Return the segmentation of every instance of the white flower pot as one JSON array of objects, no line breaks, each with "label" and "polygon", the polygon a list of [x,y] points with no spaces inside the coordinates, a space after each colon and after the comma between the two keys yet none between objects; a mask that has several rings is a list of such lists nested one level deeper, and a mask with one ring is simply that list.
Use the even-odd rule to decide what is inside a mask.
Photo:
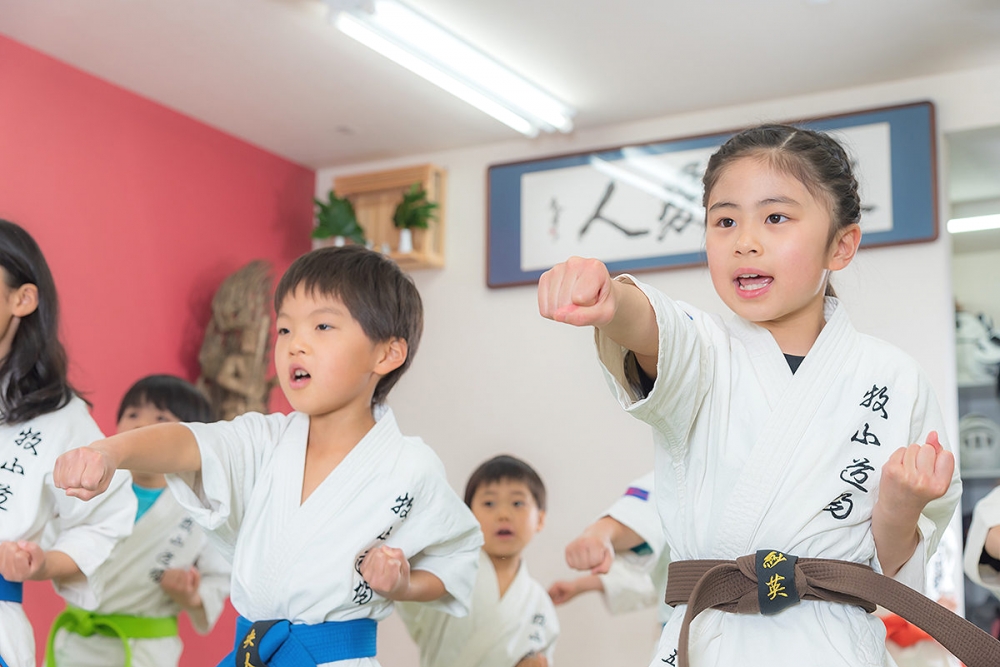
[{"label": "white flower pot", "polygon": [[408,228],[404,228],[399,230],[399,239],[398,252],[403,253],[409,253],[413,252],[412,237],[412,231]]},{"label": "white flower pot", "polygon": [[345,237],[341,236],[335,236],[333,240],[333,245],[336,247],[342,247],[345,245],[346,241]]}]

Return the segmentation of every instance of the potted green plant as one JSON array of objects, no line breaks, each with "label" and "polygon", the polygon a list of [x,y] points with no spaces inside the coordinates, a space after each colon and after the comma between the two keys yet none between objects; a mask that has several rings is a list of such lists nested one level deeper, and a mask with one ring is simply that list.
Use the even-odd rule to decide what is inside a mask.
[{"label": "potted green plant", "polygon": [[357,220],[353,205],[347,198],[338,197],[331,188],[326,202],[314,197],[314,202],[316,206],[316,224],[312,232],[312,237],[318,239],[334,238],[334,245],[343,246],[346,238],[360,245],[365,245],[366,241],[363,229]]},{"label": "potted green plant", "polygon": [[394,226],[399,229],[399,253],[412,253],[412,228],[427,229],[431,220],[435,219],[435,211],[439,207],[438,203],[428,201],[426,191],[419,183],[415,183],[408,190],[394,212],[393,219]]}]

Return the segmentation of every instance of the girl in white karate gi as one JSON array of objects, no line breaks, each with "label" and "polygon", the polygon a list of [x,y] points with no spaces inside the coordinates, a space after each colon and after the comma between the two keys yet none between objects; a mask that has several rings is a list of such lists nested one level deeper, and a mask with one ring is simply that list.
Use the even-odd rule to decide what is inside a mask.
[{"label": "girl in white karate gi", "polygon": [[[134,667],[177,667],[184,647],[177,631],[177,616],[184,610],[196,632],[207,635],[218,619],[228,596],[231,565],[168,490],[165,476],[134,471],[132,488],[139,503],[132,535],[118,543],[110,557],[88,580],[102,602],[92,613],[70,608],[54,620],[49,639],[49,664],[61,667],[104,667],[108,665],[130,665]],[[118,411],[117,432],[124,432],[161,422],[211,422],[213,411],[205,396],[193,384],[173,375],[153,375],[140,379],[125,393]],[[86,634],[90,627],[101,627],[101,633]],[[112,627],[123,634],[114,637]]]},{"label": "girl in white karate gi", "polygon": [[108,557],[116,541],[130,533],[137,503],[127,490],[128,473],[117,474],[111,482],[110,493],[96,503],[85,503],[67,496],[53,485],[52,472],[57,455],[103,437],[83,400],[76,395],[67,380],[67,360],[58,336],[58,304],[55,286],[47,264],[36,242],[19,226],[0,219],[0,664],[9,667],[35,667],[34,633],[21,605],[24,580],[52,580],[60,594],[80,607],[91,607],[97,602],[85,579]]},{"label": "girl in white karate gi", "polygon": [[[959,501],[961,489],[932,388],[915,362],[896,348],[856,332],[829,286],[830,273],[847,267],[859,247],[861,206],[849,156],[837,142],[823,134],[786,126],[762,126],[735,135],[710,160],[704,177],[708,268],[716,291],[736,316],[718,317],[673,300],[626,274],[613,280],[602,262],[574,257],[541,276],[538,294],[541,315],[560,322],[596,328],[596,344],[609,384],[624,409],[653,426],[657,501],[673,560],[734,559],[763,549],[864,564],[920,590],[926,564]],[[691,624],[689,648],[692,666],[879,666],[893,664],[885,651],[883,624],[858,606],[805,600],[774,615],[736,615],[710,608]],[[678,640],[687,605],[679,605],[663,631],[654,665],[677,665]]]}]

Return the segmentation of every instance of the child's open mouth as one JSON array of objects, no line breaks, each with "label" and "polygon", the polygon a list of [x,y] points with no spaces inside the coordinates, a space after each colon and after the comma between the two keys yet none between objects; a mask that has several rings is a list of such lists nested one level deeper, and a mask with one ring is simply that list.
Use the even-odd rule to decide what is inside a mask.
[{"label": "child's open mouth", "polygon": [[311,377],[309,373],[305,369],[298,367],[294,367],[290,369],[291,379],[291,385],[294,387],[299,387],[305,385]]},{"label": "child's open mouth", "polygon": [[739,291],[746,292],[753,292],[761,290],[770,285],[773,281],[773,277],[754,273],[742,274],[736,277],[735,282]]},{"label": "child's open mouth", "polygon": [[515,534],[509,529],[504,528],[497,531],[497,537],[511,537]]}]

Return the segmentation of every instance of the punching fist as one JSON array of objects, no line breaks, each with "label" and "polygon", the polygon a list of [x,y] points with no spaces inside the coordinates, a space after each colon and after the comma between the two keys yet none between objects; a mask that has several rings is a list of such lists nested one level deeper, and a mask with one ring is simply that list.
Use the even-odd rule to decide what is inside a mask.
[{"label": "punching fist", "polygon": [[541,276],[538,285],[538,301],[540,314],[549,319],[577,326],[602,326],[609,323],[615,317],[617,306],[613,282],[605,265],[598,260],[572,257],[565,262],[558,264]]},{"label": "punching fist", "polygon": [[410,581],[410,566],[402,550],[386,546],[381,546],[372,549],[364,558],[360,567],[360,573],[373,591],[388,599],[397,600],[408,590]]},{"label": "punching fist", "polygon": [[116,466],[107,453],[93,447],[83,447],[66,452],[57,458],[53,472],[53,479],[55,486],[66,490],[67,495],[85,500],[89,500],[106,491],[111,482],[116,470]]},{"label": "punching fist", "polygon": [[913,444],[899,449],[893,453],[882,468],[878,503],[884,503],[886,508],[898,512],[919,514],[930,501],[941,497],[949,490],[955,467],[955,459],[953,454],[942,448],[936,430],[928,433],[927,444]]},{"label": "punching fist", "polygon": [[604,574],[608,572],[614,558],[614,549],[610,539],[585,533],[572,541],[565,549],[566,562],[569,567],[576,570],[589,570],[593,574]]},{"label": "punching fist", "polygon": [[576,580],[558,580],[551,585],[547,592],[554,605],[558,606],[566,603],[573,599],[580,592],[576,584]]},{"label": "punching fist", "polygon": [[164,572],[160,582],[160,586],[174,602],[187,609],[193,609],[203,606],[200,594],[200,573],[197,568],[193,566],[189,569],[169,569]]},{"label": "punching fist", "polygon": [[23,582],[35,578],[45,565],[45,553],[38,544],[26,541],[8,542],[0,542],[0,576],[11,582]]}]

